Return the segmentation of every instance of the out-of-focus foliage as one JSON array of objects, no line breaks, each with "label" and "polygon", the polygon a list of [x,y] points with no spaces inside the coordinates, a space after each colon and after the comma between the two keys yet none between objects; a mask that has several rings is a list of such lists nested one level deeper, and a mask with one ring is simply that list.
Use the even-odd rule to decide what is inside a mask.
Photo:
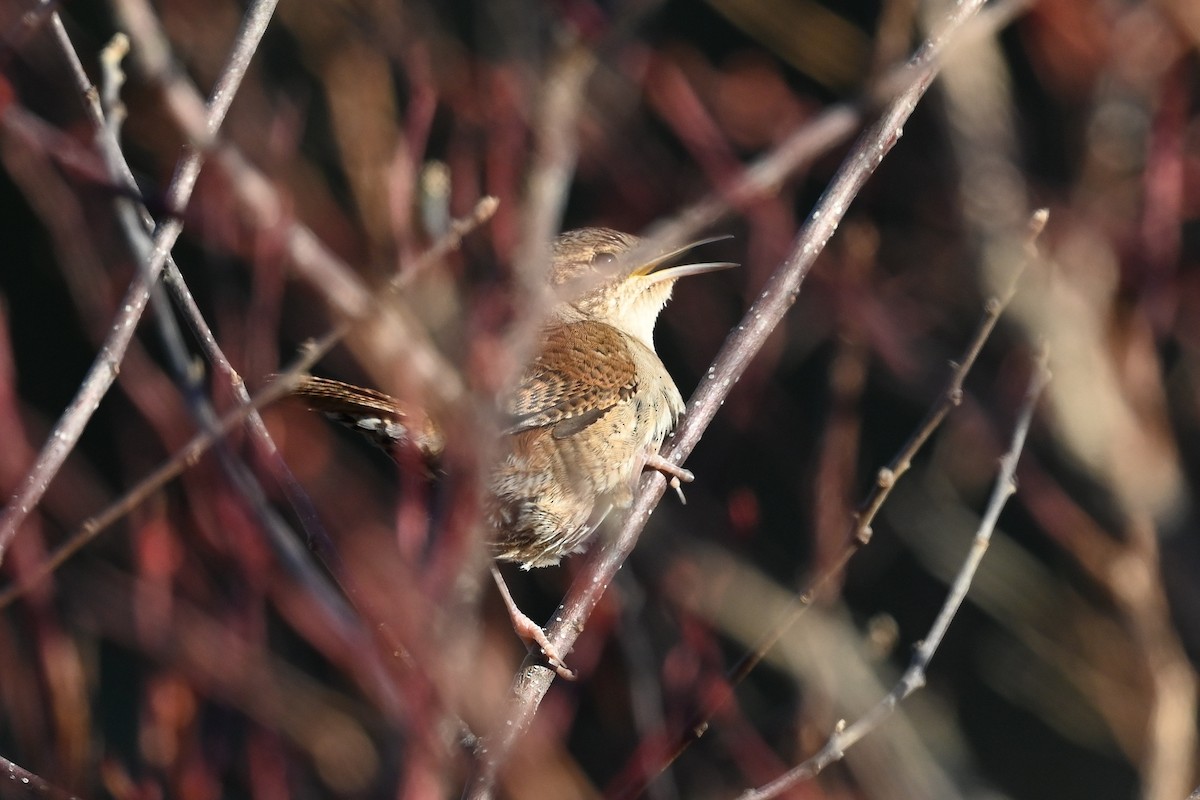
[{"label": "out-of-focus foliage", "polygon": [[[1200,651],[1200,537],[1194,505],[1200,441],[1200,15],[1193,1],[1040,0],[999,32],[961,45],[826,249],[787,319],[734,390],[692,458],[686,507],[666,496],[631,560],[568,659],[582,680],[553,688],[499,784],[500,797],[597,797],[639,771],[637,744],[681,727],[793,591],[842,551],[857,502],[936,397],[990,296],[1009,276],[1032,209],[1051,209],[1042,252],[967,382],[965,397],[876,519],[874,539],[647,796],[720,799],[764,782],[820,748],[839,719],[854,719],[886,692],[931,621],[968,548],[1027,380],[1032,350],[1046,342],[1054,375],[995,541],[921,691],[884,727],[791,797],[1181,798],[1196,785],[1196,658]],[[187,209],[175,256],[222,348],[252,388],[339,320],[330,285],[295,267],[300,228],[374,287],[411,266],[447,223],[490,193],[501,201],[494,219],[394,300],[466,391],[448,417],[452,465],[487,456],[471,425],[514,367],[504,336],[528,314],[518,275],[540,149],[557,134],[576,144],[561,227],[602,224],[637,233],[735,182],[745,167],[833,109],[871,97],[942,16],[939,4],[742,0],[647,2],[282,2]],[[279,471],[236,434],[226,452],[250,464],[301,548],[314,528],[327,531],[353,604],[335,607],[282,555],[214,455],[208,455],[0,614],[0,754],[82,797],[457,797],[473,762],[460,734],[495,727],[522,651],[481,568],[472,498],[461,473],[432,484],[419,464],[392,462],[294,403],[269,407],[266,422],[312,509],[288,503]],[[21,20],[36,2],[1,7],[0,106],[0,487],[10,496],[82,377],[136,268],[113,212],[119,193],[94,156],[93,133],[44,15]],[[184,444],[197,428],[147,319],[112,391],[0,567],[4,587],[19,583],[54,547]],[[148,39],[133,36],[122,141],[152,213],[170,215],[161,201],[186,138],[173,111],[177,78],[208,92],[225,61],[245,4],[223,0],[60,4],[67,31],[94,80],[99,49],[141,9],[158,19],[173,73],[147,72]],[[705,252],[742,268],[684,282],[658,324],[658,349],[686,396],[788,248],[847,147],[839,141],[768,195],[743,202],[712,229],[736,237]],[[436,405],[371,330],[352,337],[313,371],[384,388],[419,406]],[[577,557],[556,568],[509,575],[521,606],[548,619],[580,564]],[[566,125],[540,114],[562,78],[584,62],[577,117]],[[232,402],[221,377],[207,381],[219,408]]]}]

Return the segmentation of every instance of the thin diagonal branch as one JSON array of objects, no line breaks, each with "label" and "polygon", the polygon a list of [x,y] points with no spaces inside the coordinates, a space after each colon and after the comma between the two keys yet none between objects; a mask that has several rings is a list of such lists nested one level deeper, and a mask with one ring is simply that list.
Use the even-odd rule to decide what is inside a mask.
[{"label": "thin diagonal branch", "polygon": [[[646,251],[658,252],[673,249],[686,243],[730,213],[759,198],[773,194],[788,177],[852,136],[875,110],[892,101],[912,84],[914,64],[910,62],[886,74],[859,99],[831,106],[797,130],[776,147],[747,166],[736,179],[671,216],[651,226],[646,235]],[[955,51],[965,48],[978,39],[994,36],[1028,8],[1034,0],[997,0],[987,6],[942,48],[928,54],[931,69]]]},{"label": "thin diagonal branch", "polygon": [[79,800],[77,796],[57,787],[39,776],[8,759],[0,755],[0,772],[6,775],[8,780],[13,784],[19,786],[21,791],[26,794],[31,794],[51,800]]},{"label": "thin diagonal branch", "polygon": [[[136,508],[152,494],[191,466],[223,437],[244,423],[248,415],[295,391],[300,376],[331,350],[353,327],[352,322],[344,322],[304,348],[303,352],[271,382],[251,398],[250,402],[226,413],[212,429],[199,432],[168,461],[162,464],[104,510],[88,519],[35,570],[23,577],[22,582],[0,591],[0,611],[42,581],[85,545]],[[465,235],[492,217],[497,205],[496,198],[486,197],[478,203],[470,216],[456,221],[448,232],[419,259],[412,269],[389,284],[389,291],[399,291],[410,283],[413,277],[457,247]]]},{"label": "thin diagonal branch", "polygon": [[911,468],[911,461],[950,412],[961,403],[964,380],[1002,314],[1016,292],[1017,284],[1029,262],[1037,257],[1036,243],[1049,217],[1049,209],[1038,209],[1030,218],[1024,243],[1025,257],[1009,280],[1008,286],[1002,293],[987,300],[982,318],[975,334],[963,355],[955,365],[951,378],[938,403],[931,408],[914,433],[888,465],[880,470],[871,493],[856,514],[854,539],[860,546],[868,543],[872,533],[871,524],[898,481]]},{"label": "thin diagonal branch", "polygon": [[953,366],[945,387],[916,430],[886,467],[881,469],[876,483],[856,514],[844,547],[836,559],[826,565],[790,603],[767,633],[730,669],[720,690],[710,693],[700,710],[668,745],[646,757],[656,759],[647,771],[613,793],[616,798],[637,798],[648,783],[670,766],[686,749],[706,732],[711,718],[733,697],[733,690],[753,671],[785,633],[794,625],[831,580],[842,572],[852,557],[869,542],[872,521],[902,475],[908,471],[911,461],[946,417],[961,401],[963,384],[979,354],[1014,295],[1019,281],[1029,263],[1037,257],[1036,242],[1048,219],[1048,210],[1040,209],[1031,216],[1025,243],[1025,258],[1015,268],[1004,292],[985,301],[983,315],[963,354]]},{"label": "thin diagonal branch", "polygon": [[743,793],[737,800],[769,800],[805,780],[812,778],[828,765],[842,758],[846,750],[876,728],[894,712],[899,703],[924,685],[926,669],[963,601],[990,542],[995,526],[1008,498],[1016,492],[1015,471],[1041,393],[1050,379],[1045,349],[1040,354],[1015,426],[1010,447],[1001,460],[1001,467],[984,515],[976,532],[972,546],[950,589],[944,602],[927,635],[918,645],[908,668],[890,692],[859,720],[848,726],[842,720],[822,750],[781,777],[762,787]]},{"label": "thin diagonal branch", "polygon": [[[764,290],[722,348],[662,455],[677,464],[689,455],[730,390],[794,302],[802,282],[858,192],[902,134],[903,126],[936,76],[945,47],[984,3],[972,0],[956,7],[941,29],[929,38],[908,64],[910,83],[888,106],[878,121],[861,136],[809,217],[794,243],[792,253],[768,281]],[[616,537],[599,548],[575,582],[546,631],[551,642],[560,653],[568,652],[635,543],[667,484],[661,472],[646,475]],[[504,725],[479,746],[477,771],[464,796],[473,800],[490,797],[497,774],[515,744],[529,726],[556,673],[528,659],[514,680],[512,703]]]},{"label": "thin diagonal branch", "polygon": [[[153,250],[126,292],[111,331],[77,393],[60,418],[17,492],[0,515],[0,561],[23,522],[39,503],[51,481],[76,444],[88,421],[113,382],[149,297],[151,287],[157,280],[166,259],[183,226],[177,213],[186,206],[204,160],[204,146],[215,139],[247,67],[273,13],[277,0],[256,0],[247,13],[230,58],[213,91],[206,119],[208,141],[194,145],[178,166],[167,192],[167,206],[176,214],[156,231]],[[58,15],[53,13],[50,22],[56,36],[66,41],[66,32]]]},{"label": "thin diagonal branch", "polygon": [[[291,391],[296,376],[310,367],[351,331],[355,324],[371,318],[381,305],[363,288],[363,301],[341,309],[349,318],[307,349],[273,386],[267,387],[253,400],[245,390],[244,382],[228,362],[196,305],[182,275],[168,253],[164,269],[164,279],[211,362],[226,376],[241,407],[209,425],[172,459],[144,479],[105,510],[88,520],[30,576],[0,592],[0,608],[5,607],[54,571],[80,549],[138,505],[155,490],[174,478],[242,422],[247,422],[260,450],[280,468],[284,487],[315,540],[311,542],[345,589],[347,576],[337,560],[337,554],[314,523],[315,513],[279,455],[257,410]],[[128,189],[131,196],[137,197],[138,189],[114,130],[107,119],[100,92],[93,86],[57,15],[51,17],[61,50],[95,126],[102,157],[113,180]],[[390,281],[385,292],[395,295],[407,287],[415,278],[461,244],[462,237],[491,218],[497,208],[496,198],[484,197],[469,216],[459,220],[406,270]],[[160,73],[170,71],[163,37],[154,35],[148,17],[134,15],[144,58]],[[170,83],[176,107],[188,108],[202,104],[190,83],[180,78]],[[147,232],[154,230],[154,221],[144,204],[138,203],[135,210]],[[206,138],[200,123],[184,127],[194,139]],[[300,248],[319,258],[324,249],[316,241],[312,247]],[[178,112],[182,119],[198,119],[200,115]],[[117,104],[111,89],[106,96],[110,106]],[[270,14],[260,11],[262,26]],[[231,90],[225,89],[224,96],[231,99]],[[243,71],[248,58],[242,56]]]},{"label": "thin diagonal branch", "polygon": [[[354,654],[346,660],[366,677],[382,702],[394,716],[399,713],[400,700],[377,651],[371,646],[370,632],[336,588],[305,551],[300,538],[270,504],[256,477],[216,433],[219,415],[204,393],[202,372],[195,368],[163,286],[156,283],[151,290],[151,301],[163,351],[199,428],[215,438],[219,461],[229,481],[257,519],[281,566],[319,601],[315,605],[347,653]],[[111,140],[105,150],[107,157],[119,152],[119,129],[125,113],[118,100],[124,77],[119,65],[129,43],[120,33],[101,55],[103,107],[107,115],[98,134]],[[329,542],[306,496],[283,463],[259,413],[252,409],[246,419],[261,448],[279,462],[287,479],[283,485],[308,526],[308,539]],[[152,246],[153,225],[146,207],[120,194],[115,200],[118,223],[139,263],[144,263]],[[191,301],[189,320],[206,346],[206,355],[215,363],[223,365],[231,382],[236,376],[205,320]],[[193,300],[182,277],[171,261],[175,278],[169,285],[183,302]],[[107,165],[117,180],[129,180],[127,162],[122,158]],[[232,384],[242,403],[250,402],[240,378]],[[332,553],[332,545],[323,548]]]},{"label": "thin diagonal branch", "polygon": [[[274,184],[232,144],[226,143],[213,155],[211,168],[227,180],[236,203],[230,211],[263,231],[281,244],[286,266],[317,289],[336,319],[371,322],[355,327],[351,336],[351,346],[377,384],[397,389],[398,396],[432,412],[455,407],[466,390],[458,370],[442,356],[404,302],[392,301],[382,308],[371,288],[307,226],[287,216],[284,210],[290,204]],[[189,139],[204,138],[199,112],[204,102],[197,88],[170,58],[170,44],[148,0],[117,0],[116,9],[126,27],[145,75],[162,90],[165,110]]]}]

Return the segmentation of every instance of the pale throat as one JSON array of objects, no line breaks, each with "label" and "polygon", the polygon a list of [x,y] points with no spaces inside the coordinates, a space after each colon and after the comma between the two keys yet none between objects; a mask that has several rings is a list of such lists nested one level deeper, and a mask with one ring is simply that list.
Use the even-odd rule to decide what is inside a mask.
[{"label": "pale throat", "polygon": [[653,335],[657,318],[671,296],[674,282],[670,282],[655,285],[640,293],[632,299],[623,303],[614,303],[610,313],[611,324],[631,335],[655,353]]},{"label": "pale throat", "polygon": [[594,321],[610,325],[635,339],[654,353],[653,333],[657,318],[672,294],[673,282],[664,282],[650,287],[631,297],[622,297],[615,293],[600,299],[589,297],[573,303],[565,303],[556,308],[554,316],[559,322],[566,324],[583,321]]}]

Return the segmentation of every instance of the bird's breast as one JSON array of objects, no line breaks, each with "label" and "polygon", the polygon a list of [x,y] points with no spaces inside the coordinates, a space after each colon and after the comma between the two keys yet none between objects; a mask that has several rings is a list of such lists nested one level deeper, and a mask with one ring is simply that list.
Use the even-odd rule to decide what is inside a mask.
[{"label": "bird's breast", "polygon": [[[636,338],[621,334],[620,341],[604,343],[607,348],[619,344],[628,358],[622,371],[632,371],[633,380],[618,382],[627,389],[606,395],[611,401],[599,415],[577,414],[570,419],[587,421],[577,425],[557,421],[518,430],[506,437],[505,455],[492,477],[494,548],[496,557],[533,566],[556,563],[561,556],[581,549],[611,509],[628,507],[648,456],[656,453],[685,407],[681,395],[656,353]],[[555,351],[545,350],[544,361]]]}]

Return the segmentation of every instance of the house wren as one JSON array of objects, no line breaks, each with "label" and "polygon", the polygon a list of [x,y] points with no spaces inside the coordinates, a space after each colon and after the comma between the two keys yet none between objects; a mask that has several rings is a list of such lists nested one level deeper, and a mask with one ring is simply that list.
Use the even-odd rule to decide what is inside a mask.
[{"label": "house wren", "polygon": [[[561,234],[554,242],[549,282],[560,297],[540,335],[536,354],[502,409],[508,423],[501,442],[501,458],[490,474],[485,507],[490,548],[495,559],[516,562],[525,569],[556,564],[562,557],[582,550],[611,510],[628,507],[643,469],[657,469],[670,476],[675,486],[692,474],[662,459],[657,452],[684,408],[683,398],[653,348],[653,326],[679,278],[736,266],[725,261],[665,267],[671,260],[708,239],[649,260],[631,263],[628,257],[639,243],[637,237],[606,228],[586,228]],[[387,444],[409,438],[424,451],[440,450],[440,438],[435,431],[409,432],[391,397],[326,379],[310,378],[296,391],[315,408],[331,414]],[[570,674],[540,628],[517,609],[494,566],[493,573],[521,637],[539,644],[561,675]]]}]

